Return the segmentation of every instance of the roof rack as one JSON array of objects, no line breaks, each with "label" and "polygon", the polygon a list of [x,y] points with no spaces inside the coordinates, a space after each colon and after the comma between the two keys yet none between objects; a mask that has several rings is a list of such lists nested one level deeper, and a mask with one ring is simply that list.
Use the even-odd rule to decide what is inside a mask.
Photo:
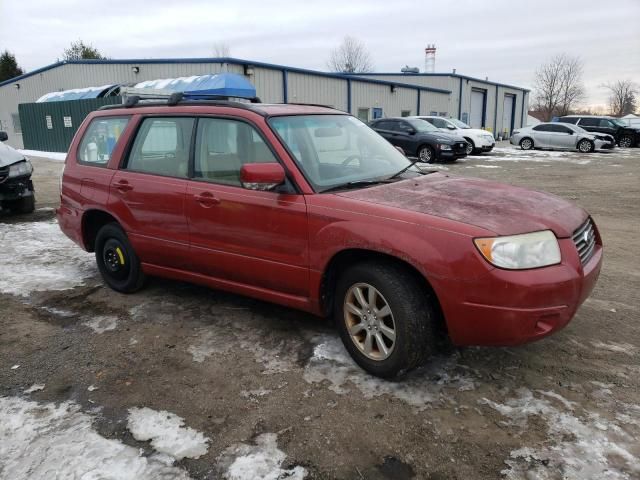
[{"label": "roof rack", "polygon": [[[262,103],[259,97],[248,98],[244,97],[237,97],[226,95],[176,92],[168,94],[161,94],[127,95],[123,97],[123,103],[102,106],[99,110],[106,110],[124,108],[130,108],[138,106],[174,106],[187,103],[194,104],[212,104],[254,110],[248,105],[253,104]],[[232,100],[234,98],[248,100],[248,103]]]}]

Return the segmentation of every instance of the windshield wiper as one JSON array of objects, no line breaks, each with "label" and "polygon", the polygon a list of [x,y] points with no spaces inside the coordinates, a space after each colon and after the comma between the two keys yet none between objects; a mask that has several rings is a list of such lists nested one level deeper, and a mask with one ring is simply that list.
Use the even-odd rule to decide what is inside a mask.
[{"label": "windshield wiper", "polygon": [[[411,162],[411,163],[396,173],[391,176],[387,178],[387,180],[391,180],[398,177],[399,176],[405,172],[421,160],[417,159],[412,161]],[[419,167],[418,169],[419,173],[424,174],[425,174]]]},{"label": "windshield wiper", "polygon": [[352,181],[341,184],[322,190],[320,193],[323,193],[332,191],[345,189],[362,187],[385,183],[390,183],[389,180],[391,179],[380,179],[376,180],[368,180]]}]

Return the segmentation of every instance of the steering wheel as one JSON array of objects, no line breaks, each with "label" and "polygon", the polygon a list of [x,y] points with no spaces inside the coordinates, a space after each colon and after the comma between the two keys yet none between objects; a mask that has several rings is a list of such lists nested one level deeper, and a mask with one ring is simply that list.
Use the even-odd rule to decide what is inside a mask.
[{"label": "steering wheel", "polygon": [[345,159],[342,163],[342,166],[346,166],[354,160],[361,160],[360,155],[354,154],[355,155],[351,155]]}]

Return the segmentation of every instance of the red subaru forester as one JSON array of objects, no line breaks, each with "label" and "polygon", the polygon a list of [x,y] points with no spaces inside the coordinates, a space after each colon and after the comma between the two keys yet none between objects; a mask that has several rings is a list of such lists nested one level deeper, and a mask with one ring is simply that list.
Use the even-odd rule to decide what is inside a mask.
[{"label": "red subaru forester", "polygon": [[393,377],[421,364],[428,357],[442,327],[456,345],[513,345],[539,339],[565,326],[594,287],[602,262],[602,240],[591,217],[582,209],[553,195],[483,180],[423,171],[364,123],[341,111],[315,106],[251,104],[230,101],[185,100],[160,104],[136,104],[93,112],[84,120],[69,149],[62,181],[61,205],[57,212],[60,228],[86,251],[95,251],[97,265],[107,285],[120,292],[134,292],[143,286],[146,275],[156,275],[207,285],[335,318],[346,348],[361,367],[380,377]]}]

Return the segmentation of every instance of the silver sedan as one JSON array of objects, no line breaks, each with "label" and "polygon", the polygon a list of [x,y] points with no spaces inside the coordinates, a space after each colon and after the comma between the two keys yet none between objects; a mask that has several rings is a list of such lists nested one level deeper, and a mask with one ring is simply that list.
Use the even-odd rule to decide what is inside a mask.
[{"label": "silver sedan", "polygon": [[583,153],[588,153],[595,150],[606,149],[613,149],[615,145],[615,140],[611,135],[588,132],[580,127],[575,125],[566,123],[553,122],[551,123],[541,123],[535,126],[514,130],[509,142],[514,145],[518,145],[524,150],[528,150],[536,148],[545,149],[560,149],[577,150]]}]

